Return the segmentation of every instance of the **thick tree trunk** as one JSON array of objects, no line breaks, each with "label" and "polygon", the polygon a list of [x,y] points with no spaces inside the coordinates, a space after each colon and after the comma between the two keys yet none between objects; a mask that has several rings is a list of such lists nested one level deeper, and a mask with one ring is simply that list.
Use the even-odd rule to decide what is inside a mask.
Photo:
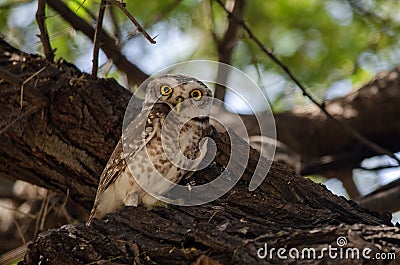
[{"label": "thick tree trunk", "polygon": [[[71,199],[83,205],[86,209],[90,208],[95,194],[99,176],[121,134],[122,122],[125,108],[131,96],[129,92],[120,86],[112,79],[105,79],[93,80],[86,74],[82,73],[72,65],[65,62],[51,63],[39,56],[29,55],[10,47],[7,43],[1,40],[0,45],[1,94],[0,103],[2,110],[0,114],[0,127],[2,131],[0,135],[0,175],[15,179],[21,179],[40,186],[66,194],[68,189]],[[43,107],[34,102],[39,97],[32,94],[29,90],[39,91],[42,96],[47,99],[49,103]],[[20,105],[21,97],[21,82],[30,79],[24,86],[21,109]],[[16,77],[22,80],[12,83],[11,77]]]},{"label": "thick tree trunk", "polygon": [[[399,248],[399,227],[370,226],[363,224],[348,225],[344,224],[319,227],[312,226],[298,228],[288,227],[275,229],[275,221],[272,225],[248,217],[248,213],[237,213],[237,209],[202,208],[202,211],[172,210],[157,210],[149,212],[143,209],[127,209],[107,219],[108,222],[99,222],[93,227],[86,227],[82,224],[76,225],[66,225],[59,229],[42,233],[36,243],[30,246],[23,264],[81,264],[109,264],[193,264],[198,256],[206,255],[219,264],[384,264],[398,264]],[[299,250],[299,258],[304,249],[315,249],[315,254],[304,254],[304,258],[290,259],[296,255],[292,248]],[[387,259],[375,260],[375,253],[385,253]],[[358,254],[343,254],[347,249],[358,249]],[[288,258],[278,258],[277,251],[281,247],[287,250],[280,254]],[[338,247],[337,239],[346,241],[345,248]],[[330,255],[327,250],[330,245],[332,250]],[[218,264],[216,263],[195,263],[199,264]],[[289,257],[289,251],[294,255]],[[363,256],[363,250],[368,256]]]},{"label": "thick tree trunk", "polygon": [[[202,206],[158,208],[148,211],[142,207],[134,208],[127,207],[116,213],[94,222],[91,228],[81,224],[69,225],[42,233],[36,242],[30,245],[23,264],[85,264],[93,262],[111,264],[131,263],[141,264],[192,264],[202,253],[224,264],[248,264],[278,262],[277,255],[273,260],[257,258],[257,250],[266,243],[272,247],[296,247],[300,250],[305,247],[314,247],[319,250],[330,245],[336,247],[336,238],[341,235],[347,238],[349,247],[372,248],[371,256],[376,252],[395,252],[400,255],[400,228],[390,226],[390,220],[331,193],[323,186],[297,175],[285,164],[273,163],[267,177],[260,187],[253,192],[248,191],[248,185],[259,157],[258,152],[252,149],[245,173],[235,187],[220,199]],[[120,135],[124,109],[130,97],[129,93],[112,80],[92,80],[73,66],[63,62],[50,63],[37,56],[29,55],[19,51],[0,41],[1,98],[0,175],[25,180],[53,190],[66,193],[68,189],[70,198],[87,209],[91,207],[99,175]],[[194,175],[197,183],[210,181],[221,173],[230,157],[230,141],[226,133],[213,133],[213,137],[218,147],[215,163]],[[326,263],[331,261],[325,251],[323,259],[303,261],[310,263]],[[23,108],[20,112],[20,91],[23,80],[27,80],[24,86]],[[366,258],[354,261],[360,263],[367,262]]]}]

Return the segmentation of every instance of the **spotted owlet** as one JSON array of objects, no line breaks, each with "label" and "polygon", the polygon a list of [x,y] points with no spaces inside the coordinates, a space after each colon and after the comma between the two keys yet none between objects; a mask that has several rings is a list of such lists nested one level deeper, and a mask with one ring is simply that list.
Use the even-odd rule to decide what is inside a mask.
[{"label": "spotted owlet", "polygon": [[[137,206],[142,203],[148,208],[152,208],[158,200],[145,191],[145,186],[158,194],[163,194],[170,190],[173,184],[191,175],[195,169],[186,167],[185,160],[191,161],[200,160],[204,152],[202,139],[210,135],[209,114],[212,95],[211,91],[205,84],[194,78],[181,75],[165,75],[154,79],[148,83],[142,110],[124,131],[101,176],[93,208],[87,222],[88,226],[94,218],[101,218],[107,213],[113,212],[122,206]],[[165,178],[171,182],[160,181],[157,175]]]}]

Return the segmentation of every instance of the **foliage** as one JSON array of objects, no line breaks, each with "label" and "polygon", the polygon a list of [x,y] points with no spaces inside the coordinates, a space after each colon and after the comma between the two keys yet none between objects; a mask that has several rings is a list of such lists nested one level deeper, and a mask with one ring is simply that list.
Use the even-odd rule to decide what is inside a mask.
[{"label": "foliage", "polygon": [[[367,80],[378,71],[393,67],[398,60],[400,21],[396,15],[400,9],[400,3],[396,0],[365,0],[276,0],[272,1],[252,0],[246,2],[244,20],[266,47],[272,48],[277,56],[287,65],[314,94],[323,99],[330,87],[339,91],[332,94],[342,94],[341,90],[348,92],[349,88],[331,85],[340,80],[350,80],[349,84],[358,85]],[[117,7],[107,8],[105,27],[110,34],[119,38],[118,42],[129,59],[149,74],[170,64],[190,59],[219,59],[213,33],[220,39],[223,35],[228,23],[225,13],[215,0],[168,0],[166,1],[126,1],[127,8],[152,36],[158,35],[156,45],[151,45],[136,30],[134,26]],[[42,52],[35,20],[37,1],[20,1],[2,0],[0,4],[0,29],[3,36],[19,48],[33,52]],[[82,33],[77,32],[56,13],[48,7],[47,12],[47,22],[52,45],[56,49],[56,57],[65,59],[76,64],[86,71],[90,71],[92,44]],[[233,54],[231,64],[249,72],[254,72],[252,64],[257,63],[263,77],[282,72],[242,32]],[[283,85],[271,84],[267,89],[272,100],[275,110],[283,110],[304,102],[304,98],[296,95],[290,82]],[[100,0],[87,0],[81,5],[82,0],[64,1],[72,11],[94,26]],[[108,74],[118,78],[118,75],[113,68]],[[105,63],[107,59],[103,56],[99,62]],[[264,85],[271,82],[263,78]],[[294,94],[290,98],[286,94]]]}]

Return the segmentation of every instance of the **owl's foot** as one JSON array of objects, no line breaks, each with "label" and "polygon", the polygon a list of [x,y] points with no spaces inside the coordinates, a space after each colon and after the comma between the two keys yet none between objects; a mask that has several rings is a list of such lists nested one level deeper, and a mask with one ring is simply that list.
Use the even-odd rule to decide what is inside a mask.
[{"label": "owl's foot", "polygon": [[165,202],[158,200],[152,196],[148,194],[145,194],[142,199],[142,201],[145,207],[149,210],[150,210],[155,207],[159,207],[168,208],[168,204]]},{"label": "owl's foot", "polygon": [[167,208],[168,210],[169,206],[168,203],[167,203],[163,201],[158,200],[154,205],[154,207],[160,207]]},{"label": "owl's foot", "polygon": [[127,206],[133,206],[137,207],[139,203],[139,197],[138,193],[134,192],[130,192],[132,193],[129,193],[125,196],[124,201],[124,205]]}]

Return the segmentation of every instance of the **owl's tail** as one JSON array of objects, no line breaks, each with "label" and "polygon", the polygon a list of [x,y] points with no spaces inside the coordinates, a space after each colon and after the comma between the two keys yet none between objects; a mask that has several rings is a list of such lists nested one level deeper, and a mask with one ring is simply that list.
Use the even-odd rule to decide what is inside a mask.
[{"label": "owl's tail", "polygon": [[86,226],[90,226],[96,214],[97,206],[98,205],[94,205],[91,211],[88,219],[86,223]]}]

